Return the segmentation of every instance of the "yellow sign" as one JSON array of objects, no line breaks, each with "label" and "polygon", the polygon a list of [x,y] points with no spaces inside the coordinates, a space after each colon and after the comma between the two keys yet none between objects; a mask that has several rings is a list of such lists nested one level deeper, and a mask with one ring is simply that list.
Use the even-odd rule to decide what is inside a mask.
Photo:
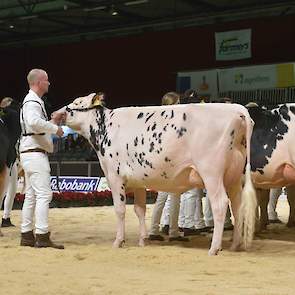
[{"label": "yellow sign", "polygon": [[294,67],[294,65],[292,64],[278,64],[277,67],[277,85],[275,85],[279,88],[284,87],[288,87],[295,86]]}]

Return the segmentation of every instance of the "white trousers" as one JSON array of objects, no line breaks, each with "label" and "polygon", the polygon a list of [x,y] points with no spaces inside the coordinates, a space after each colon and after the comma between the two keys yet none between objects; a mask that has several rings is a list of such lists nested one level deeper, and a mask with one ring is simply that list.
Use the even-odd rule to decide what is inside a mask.
[{"label": "white trousers", "polygon": [[[206,226],[204,218],[203,201],[202,202],[204,195],[204,190],[202,189],[196,189],[195,192],[196,198],[195,209],[194,220],[195,228],[198,229],[204,228]],[[190,224],[191,221],[190,214],[188,215],[189,219],[187,223]],[[190,213],[193,214],[193,212]],[[189,208],[188,210],[190,210]]]},{"label": "white trousers", "polygon": [[205,222],[206,226],[211,227],[215,226],[214,225],[214,223],[213,216],[211,206],[209,199],[209,198],[206,194],[205,201],[205,207],[204,212]]},{"label": "white trousers", "polygon": [[[179,213],[178,224],[180,228],[183,228],[185,223],[185,196],[183,193],[180,197],[180,208]],[[164,209],[165,211],[165,208]],[[163,213],[164,215],[164,212]]]},{"label": "white trousers", "polygon": [[161,220],[160,218],[160,223],[162,227],[166,225],[169,225],[170,213],[169,214],[170,208],[171,196],[170,198],[169,193],[163,192],[159,192],[158,195],[160,194],[162,199],[166,194],[166,199],[163,210],[162,211]]},{"label": "white trousers", "polygon": [[162,213],[166,202],[168,198],[168,196],[170,197],[169,216],[169,236],[171,237],[175,237],[179,236],[178,223],[179,208],[180,200],[179,196],[175,196],[174,194],[170,194],[166,192],[159,192],[157,198],[156,202],[154,206],[151,221],[151,225],[150,234],[153,235],[158,235],[159,233],[159,226],[161,218]]},{"label": "white trousers", "polygon": [[271,220],[277,220],[278,218],[277,211],[276,213],[276,208],[279,196],[280,196],[282,192],[282,188],[274,188],[270,190],[270,192],[269,201],[267,209],[268,211],[268,218]]},{"label": "white trousers", "polygon": [[[17,185],[18,174],[17,169],[17,163],[15,162],[11,168],[9,172],[7,187],[4,192],[5,197],[4,202],[4,209],[3,218],[6,219],[10,217],[10,214],[13,206],[15,195],[16,195]],[[4,196],[1,196],[1,204],[0,208],[2,207],[2,203]]]},{"label": "white trousers", "polygon": [[202,199],[204,195],[203,190],[201,189],[192,189],[182,194],[181,199],[181,207],[179,219],[179,223],[180,227],[189,228],[193,228],[195,227],[199,229],[205,227],[204,217],[203,212]]},{"label": "white trousers", "polygon": [[25,198],[22,211],[22,217],[21,232],[24,233],[34,229],[33,219],[35,214],[35,234],[44,234],[48,232],[48,222],[49,204],[52,198],[52,193],[50,185],[50,167],[47,155],[39,152],[33,152],[31,153],[24,153],[20,155],[21,164],[24,170],[26,186],[25,191]]}]

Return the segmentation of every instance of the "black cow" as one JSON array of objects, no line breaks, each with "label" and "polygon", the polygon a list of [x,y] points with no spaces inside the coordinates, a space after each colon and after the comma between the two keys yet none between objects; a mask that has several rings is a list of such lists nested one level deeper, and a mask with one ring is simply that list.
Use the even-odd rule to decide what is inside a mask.
[{"label": "black cow", "polygon": [[248,108],[251,118],[254,120],[255,124],[251,140],[251,161],[252,177],[253,183],[257,190],[258,201],[261,209],[261,216],[260,225],[261,229],[265,229],[268,221],[267,212],[267,206],[269,199],[269,189],[275,187],[280,187],[287,186],[288,199],[290,206],[290,212],[288,226],[295,226],[294,198],[295,194],[295,187],[291,186],[295,184],[295,104],[286,104],[280,105],[272,110],[268,110],[255,104],[248,104]]}]

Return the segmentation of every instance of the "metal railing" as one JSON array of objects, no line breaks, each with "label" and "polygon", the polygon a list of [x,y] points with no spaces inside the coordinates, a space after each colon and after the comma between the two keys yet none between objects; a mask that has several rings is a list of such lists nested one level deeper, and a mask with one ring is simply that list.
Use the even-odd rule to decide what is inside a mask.
[{"label": "metal railing", "polygon": [[223,92],[219,93],[219,97],[227,97],[231,98],[233,102],[242,104],[246,104],[249,102],[253,101],[267,106],[271,106],[279,104],[295,102],[295,87],[291,87],[289,88],[283,88],[261,89],[253,90],[237,91],[233,91]]},{"label": "metal railing", "polygon": [[104,176],[104,174],[102,170],[98,161],[50,161],[51,171],[51,175],[53,176],[57,175],[64,176],[78,176],[99,177]]}]

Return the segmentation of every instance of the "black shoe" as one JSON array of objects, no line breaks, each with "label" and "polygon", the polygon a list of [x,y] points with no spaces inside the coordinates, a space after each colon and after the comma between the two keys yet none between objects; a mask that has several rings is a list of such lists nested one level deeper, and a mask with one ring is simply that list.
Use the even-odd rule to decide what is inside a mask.
[{"label": "black shoe", "polygon": [[160,232],[166,235],[170,234],[169,233],[169,225],[165,225],[164,228],[163,226]]},{"label": "black shoe", "polygon": [[200,231],[198,229],[192,228],[183,228],[184,237],[185,236],[187,236],[200,235]]},{"label": "black shoe", "polygon": [[270,219],[268,220],[269,224],[282,224],[283,222],[279,219]]},{"label": "black shoe", "polygon": [[169,237],[169,242],[177,241],[180,242],[187,242],[191,241],[187,238],[180,236],[176,236],[178,237]]},{"label": "black shoe", "polygon": [[153,241],[164,241],[164,237],[160,235],[155,235],[151,234],[150,236],[149,234],[148,240]]},{"label": "black shoe", "polygon": [[11,222],[10,218],[5,218],[7,219],[3,218],[2,217],[2,222],[1,227],[15,227],[15,225],[11,223]]},{"label": "black shoe", "polygon": [[199,233],[203,233],[206,232],[211,233],[212,232],[214,227],[212,226],[213,227],[209,226],[204,226],[206,227],[196,229]]}]

